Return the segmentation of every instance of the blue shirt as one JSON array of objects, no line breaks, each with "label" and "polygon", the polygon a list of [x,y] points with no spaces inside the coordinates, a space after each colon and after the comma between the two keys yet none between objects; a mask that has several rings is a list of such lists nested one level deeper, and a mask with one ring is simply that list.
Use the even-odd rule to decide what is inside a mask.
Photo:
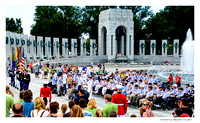
[{"label": "blue shirt", "polygon": [[55,73],[52,78],[52,85],[56,85],[56,81],[57,73]]},{"label": "blue shirt", "polygon": [[177,89],[173,89],[171,93],[173,94],[177,94],[178,93],[178,89],[176,88]]},{"label": "blue shirt", "polygon": [[190,88],[185,88],[183,91],[184,93],[188,93],[190,90]]},{"label": "blue shirt", "polygon": [[142,95],[146,94],[146,90],[144,89],[139,89],[139,94]]},{"label": "blue shirt", "polygon": [[85,117],[93,117],[92,113],[86,110],[82,110],[83,113]]},{"label": "blue shirt", "polygon": [[146,98],[152,96],[153,96],[153,91],[148,91],[146,97]]},{"label": "blue shirt", "polygon": [[58,86],[62,86],[62,81],[63,81],[62,77],[59,77],[57,83]]},{"label": "blue shirt", "polygon": [[171,93],[169,92],[171,91],[167,92],[163,95],[162,99],[163,97],[163,99],[169,97]]},{"label": "blue shirt", "polygon": [[34,110],[34,102],[30,101],[32,102],[28,102],[25,101],[22,103],[23,107],[23,111],[22,115],[29,117],[31,117],[31,111]]},{"label": "blue shirt", "polygon": [[138,94],[139,93],[139,89],[135,89],[135,88],[131,90],[133,94]]}]

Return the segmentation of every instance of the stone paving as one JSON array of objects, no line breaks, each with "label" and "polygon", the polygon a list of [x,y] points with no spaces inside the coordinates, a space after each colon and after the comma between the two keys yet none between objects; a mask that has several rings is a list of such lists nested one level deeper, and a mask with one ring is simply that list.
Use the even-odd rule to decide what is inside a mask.
[{"label": "stone paving", "polygon": [[[42,87],[44,79],[39,78],[35,78],[33,73],[32,75],[31,73],[31,81],[29,87],[29,89],[31,89],[33,93],[33,102],[35,98],[39,96],[40,90],[41,86]],[[156,117],[172,117],[172,112],[175,110],[168,111],[170,110],[165,110],[160,109],[156,110],[153,110],[154,113]],[[68,100],[67,96],[57,97],[57,95],[53,94],[52,95],[52,101],[57,101],[60,105],[59,104],[60,108],[62,104],[67,104],[68,106],[69,98]],[[104,100],[102,96],[93,94],[93,98],[96,99],[97,105],[97,107],[100,109],[104,109],[102,108],[106,105],[105,104]],[[128,106],[128,110],[126,116],[128,117],[132,114],[137,114],[135,115],[139,116],[139,109],[135,107],[131,106]],[[19,90],[16,89],[12,87],[10,87],[11,90],[14,94],[14,101],[17,101],[19,96]],[[7,76],[7,80],[6,84],[10,83],[9,82],[9,78]],[[60,113],[61,113],[60,109],[59,112]],[[12,117],[12,112],[11,115]]]}]

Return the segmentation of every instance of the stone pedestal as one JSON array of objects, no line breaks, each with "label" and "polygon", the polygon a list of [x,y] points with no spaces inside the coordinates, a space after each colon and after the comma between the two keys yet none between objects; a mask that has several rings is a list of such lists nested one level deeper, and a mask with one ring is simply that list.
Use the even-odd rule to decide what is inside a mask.
[{"label": "stone pedestal", "polygon": [[72,39],[71,42],[71,50],[72,56],[77,56],[77,39]]},{"label": "stone pedestal", "polygon": [[162,49],[162,56],[167,56],[167,40],[162,40],[162,47],[161,45]]},{"label": "stone pedestal", "polygon": [[141,55],[145,55],[145,40],[140,40],[139,48],[140,54]]},{"label": "stone pedestal", "polygon": [[69,51],[68,48],[69,48],[68,39],[66,38],[62,38],[62,55],[64,58],[68,58]]},{"label": "stone pedestal", "polygon": [[173,47],[174,45],[173,52],[173,56],[175,57],[179,57],[179,39],[174,39],[174,43]]},{"label": "stone pedestal", "polygon": [[44,47],[43,37],[41,36],[37,36],[37,54],[36,59],[39,60],[43,59],[43,45]]},{"label": "stone pedestal", "polygon": [[45,58],[46,56],[48,60],[52,58],[51,51],[52,44],[51,43],[51,37],[45,37]]},{"label": "stone pedestal", "polygon": [[81,56],[86,56],[86,38],[85,40],[82,36],[81,41],[81,46],[80,44],[81,48]]},{"label": "stone pedestal", "polygon": [[156,55],[156,40],[150,40],[150,55]]}]

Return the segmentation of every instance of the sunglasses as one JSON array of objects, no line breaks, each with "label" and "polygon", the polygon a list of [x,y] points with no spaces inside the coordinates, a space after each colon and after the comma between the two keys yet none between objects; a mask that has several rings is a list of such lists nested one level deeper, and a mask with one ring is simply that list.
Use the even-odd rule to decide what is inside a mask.
[{"label": "sunglasses", "polygon": [[143,104],[144,106],[148,106],[148,104]]}]

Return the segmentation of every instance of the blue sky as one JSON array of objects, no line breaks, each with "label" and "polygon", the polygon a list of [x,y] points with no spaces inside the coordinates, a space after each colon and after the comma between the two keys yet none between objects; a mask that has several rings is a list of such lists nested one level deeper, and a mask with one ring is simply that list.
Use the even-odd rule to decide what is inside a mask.
[{"label": "blue sky", "polygon": [[[22,26],[24,33],[24,34],[29,35],[30,35],[30,33],[31,25],[35,23],[33,20],[34,19],[35,7],[36,6],[7,6],[6,9],[6,17],[12,18],[10,17],[17,18],[21,18],[22,22]],[[158,12],[159,10],[164,8],[166,6],[151,6],[151,10],[152,9],[154,13]]]}]

